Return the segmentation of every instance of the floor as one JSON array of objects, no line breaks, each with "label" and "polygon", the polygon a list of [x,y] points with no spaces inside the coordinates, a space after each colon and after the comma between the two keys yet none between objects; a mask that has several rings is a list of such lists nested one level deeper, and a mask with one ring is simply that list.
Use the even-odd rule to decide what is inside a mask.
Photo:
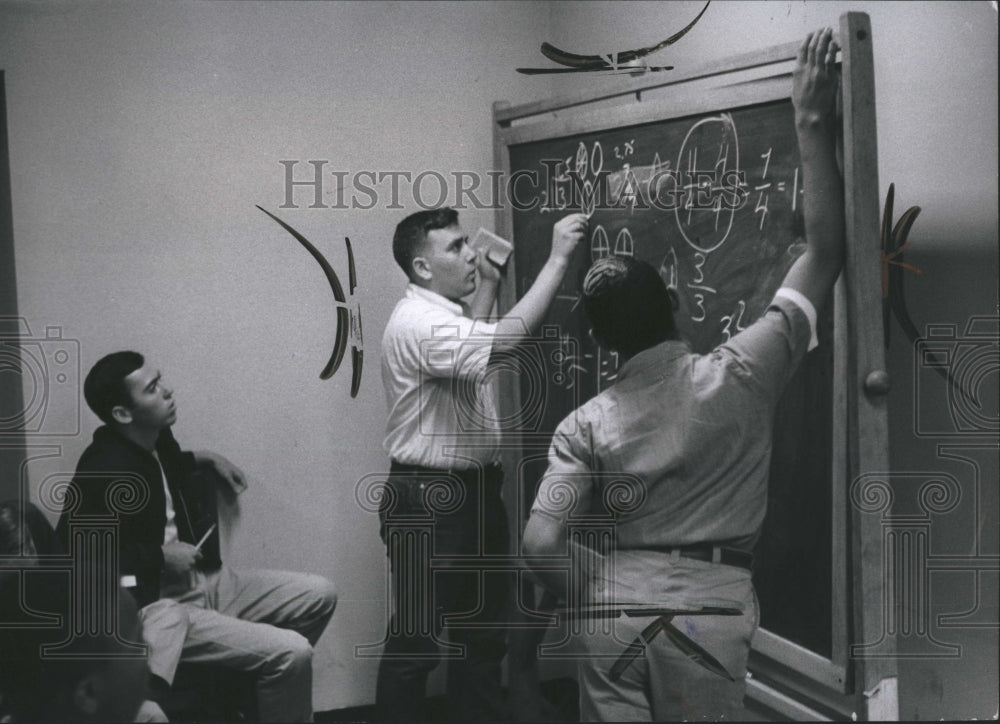
[{"label": "floor", "polygon": [[[565,678],[542,682],[542,694],[552,707],[549,718],[544,721],[552,722],[578,722],[577,685],[576,680]],[[315,722],[373,722],[373,706],[362,706],[315,713]],[[444,709],[444,698],[440,696],[428,700],[428,709],[431,713],[429,721],[447,721]]]}]

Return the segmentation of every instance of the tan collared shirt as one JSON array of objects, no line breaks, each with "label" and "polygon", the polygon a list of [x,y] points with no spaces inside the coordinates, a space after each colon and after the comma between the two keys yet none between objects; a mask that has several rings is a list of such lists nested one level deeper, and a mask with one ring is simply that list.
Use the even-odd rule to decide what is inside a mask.
[{"label": "tan collared shirt", "polygon": [[404,464],[447,469],[466,469],[497,462],[500,437],[495,381],[487,371],[497,325],[473,320],[464,316],[462,307],[440,295],[410,283],[404,297],[394,308],[383,335],[381,373],[388,409],[384,448],[392,459]]},{"label": "tan collared shirt", "polygon": [[761,319],[707,355],[695,355],[684,341],[668,341],[640,352],[622,365],[614,385],[580,407],[557,427],[550,449],[549,464],[531,512],[566,520],[572,514],[619,510],[615,526],[618,550],[643,549],[726,542],[749,550],[759,533],[766,509],[774,411],[785,384],[815,339],[815,311],[808,299],[793,290],[781,289]]}]

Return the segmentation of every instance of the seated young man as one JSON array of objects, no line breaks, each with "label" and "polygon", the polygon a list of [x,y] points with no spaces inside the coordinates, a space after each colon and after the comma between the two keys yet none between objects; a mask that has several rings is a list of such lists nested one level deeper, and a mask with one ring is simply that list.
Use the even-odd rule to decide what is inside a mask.
[{"label": "seated young man", "polygon": [[[765,518],[773,417],[783,388],[815,340],[816,310],[825,301],[844,262],[843,191],[836,164],[832,115],[837,86],[832,30],[810,35],[800,48],[792,92],[803,177],[806,249],[789,270],[767,311],[759,320],[705,356],[694,354],[673,325],[676,297],[650,265],[624,256],[600,259],[589,269],[583,284],[583,303],[597,342],[624,360],[613,385],[583,405],[556,430],[542,481],[524,535],[524,551],[530,555],[566,555],[570,514],[606,511],[597,473],[626,475],[641,486],[642,506],[616,516],[613,553],[598,571],[580,569],[597,557],[576,548],[578,571],[587,579],[585,604],[648,603],[694,614],[697,609],[719,607],[742,611],[742,615],[677,615],[667,620],[636,616],[615,621],[617,640],[598,634],[579,637],[586,657],[580,659],[580,706],[583,721],[670,721],[697,719],[741,719],[749,648],[759,617],[751,576],[752,550]],[[568,599],[566,579],[545,568],[544,559],[527,560],[556,595]],[[614,656],[633,640],[643,652],[628,666],[613,668]],[[729,675],[725,677],[688,656],[696,645],[717,660]]]},{"label": "seated young man", "polygon": [[170,685],[178,662],[207,663],[254,674],[257,682],[258,713],[262,721],[308,721],[312,716],[312,649],[332,615],[337,601],[331,582],[317,575],[279,571],[235,570],[224,565],[220,559],[214,489],[204,476],[193,475],[199,467],[211,468],[238,493],[246,486],[241,471],[217,454],[184,452],[170,431],[178,415],[172,390],[163,383],[160,371],[135,352],[124,351],[107,355],[96,363],[85,379],[84,394],[89,407],[105,424],[96,430],[92,442],[81,457],[57,528],[70,555],[86,557],[86,535],[74,536],[74,530],[86,532],[87,516],[113,516],[117,518],[120,576],[140,607],[145,639],[149,645],[151,673]]}]

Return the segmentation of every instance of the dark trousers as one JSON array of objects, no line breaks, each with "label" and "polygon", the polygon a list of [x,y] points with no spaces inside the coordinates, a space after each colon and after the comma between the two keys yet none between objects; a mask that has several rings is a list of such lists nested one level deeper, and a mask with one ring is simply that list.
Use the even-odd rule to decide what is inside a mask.
[{"label": "dark trousers", "polygon": [[[450,717],[458,721],[497,721],[505,718],[501,687],[501,662],[505,654],[510,573],[484,570],[481,556],[508,555],[509,538],[506,514],[501,497],[502,475],[498,465],[469,471],[448,471],[400,465],[393,462],[380,516],[382,538],[386,545],[392,571],[394,611],[389,623],[386,645],[380,662],[376,691],[376,718],[381,721],[411,721],[429,718],[422,708],[428,675],[442,660],[447,663],[446,694]],[[446,644],[439,635],[446,624],[450,635]]]}]

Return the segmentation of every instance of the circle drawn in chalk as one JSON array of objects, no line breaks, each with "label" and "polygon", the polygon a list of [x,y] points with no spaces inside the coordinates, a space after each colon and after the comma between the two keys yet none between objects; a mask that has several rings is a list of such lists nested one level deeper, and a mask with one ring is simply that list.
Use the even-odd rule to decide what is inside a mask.
[{"label": "circle drawn in chalk", "polygon": [[[684,169],[690,172],[688,194],[696,194],[697,190],[694,185],[697,171],[702,170],[698,166],[699,150],[708,158],[728,144],[736,160],[732,169],[739,170],[739,148],[736,126],[730,113],[717,116],[701,119],[688,130],[678,154],[677,168],[678,174]],[[678,228],[685,241],[695,250],[708,254],[721,246],[727,239],[732,227],[736,209],[690,208],[692,200],[689,196],[687,201],[674,209]],[[710,125],[718,125],[717,133],[707,132],[698,135],[707,135],[706,141],[697,146],[689,147],[696,129]],[[726,171],[725,166],[720,173],[716,162],[712,169],[718,180]],[[719,223],[719,216],[729,216],[726,221]],[[681,165],[687,156],[687,165]]]}]

